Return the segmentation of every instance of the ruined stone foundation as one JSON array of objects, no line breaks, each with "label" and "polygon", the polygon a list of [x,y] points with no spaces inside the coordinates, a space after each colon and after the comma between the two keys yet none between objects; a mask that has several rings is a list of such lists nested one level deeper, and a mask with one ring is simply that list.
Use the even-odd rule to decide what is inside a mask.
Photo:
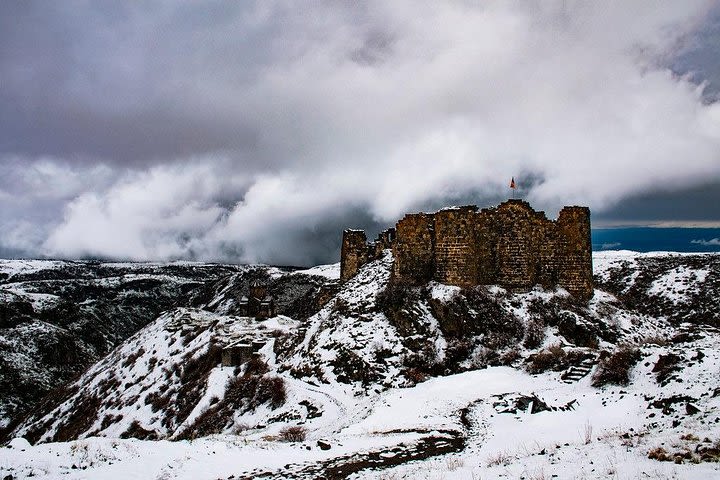
[{"label": "ruined stone foundation", "polygon": [[384,248],[392,248],[394,256],[393,276],[395,281],[413,285],[423,284],[430,280],[462,287],[495,284],[514,291],[529,289],[537,284],[546,288],[563,287],[583,302],[593,296],[590,226],[590,210],[586,207],[564,207],[555,221],[547,219],[543,212],[536,212],[527,202],[520,200],[509,200],[496,207],[479,210],[476,206],[453,207],[433,213],[408,214],[396,224],[396,228],[382,232],[374,243],[367,243],[365,232],[358,230],[344,230],[341,257],[341,280],[352,278],[362,265],[378,257]]}]

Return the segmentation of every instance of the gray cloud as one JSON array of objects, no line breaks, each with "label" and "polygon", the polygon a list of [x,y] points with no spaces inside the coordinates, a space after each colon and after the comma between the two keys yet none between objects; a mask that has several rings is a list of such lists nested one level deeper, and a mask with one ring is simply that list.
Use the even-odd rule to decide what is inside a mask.
[{"label": "gray cloud", "polygon": [[375,232],[409,210],[434,208],[449,203],[495,203],[507,195],[507,181],[512,174],[522,182],[523,196],[552,216],[565,203],[587,203],[602,218],[656,219],[658,198],[683,202],[681,192],[703,193],[704,185],[720,183],[720,108],[711,95],[718,78],[716,59],[702,69],[693,67],[713,52],[720,9],[711,2],[545,2],[533,5],[522,2],[445,3],[371,2],[358,5],[311,2],[300,7],[291,2],[219,2],[209,6],[192,2],[116,3],[78,2],[66,3],[5,2],[0,5],[0,166],[6,174],[0,182],[0,197],[9,208],[0,213],[0,252],[26,252],[31,255],[145,259],[185,258],[307,264],[333,259],[342,226],[361,226]]},{"label": "gray cloud", "polygon": [[708,102],[720,100],[720,63],[718,59],[720,55],[720,6],[716,5],[709,13],[705,19],[701,28],[696,29],[685,37],[678,54],[671,63],[674,70],[680,74],[689,75],[696,83],[703,83],[705,87],[703,94]]}]

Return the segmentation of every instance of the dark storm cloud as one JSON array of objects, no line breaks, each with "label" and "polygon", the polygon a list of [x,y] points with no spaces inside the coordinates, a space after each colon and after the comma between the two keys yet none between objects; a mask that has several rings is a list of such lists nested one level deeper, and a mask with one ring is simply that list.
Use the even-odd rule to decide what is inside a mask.
[{"label": "dark storm cloud", "polygon": [[696,30],[684,40],[683,50],[672,63],[673,69],[682,74],[689,74],[695,82],[706,84],[705,95],[708,101],[715,101],[720,98],[720,48],[720,4],[717,4],[709,13],[702,26]]},{"label": "dark storm cloud", "polygon": [[[55,256],[148,259],[194,258],[305,264],[334,260],[343,226],[367,228],[373,235],[405,212],[462,203],[494,204],[507,196],[510,175],[519,180],[523,196],[552,217],[564,203],[589,204],[600,220],[659,220],[670,204],[685,205],[698,196],[720,204],[720,195],[702,185],[720,183],[720,107],[712,100],[718,84],[718,7],[716,2],[524,2],[374,2],[352,3],[268,1],[258,2],[0,2],[0,202],[0,252]],[[692,219],[690,206],[672,210],[677,220]],[[707,220],[717,214],[712,207],[701,207]]]},{"label": "dark storm cloud", "polygon": [[234,60],[243,59],[241,67],[232,72],[240,86],[258,65],[253,65],[252,58],[260,45],[253,45],[253,34],[244,32],[223,42],[224,29],[241,8],[229,2],[200,10],[184,6],[174,10],[157,3],[146,11],[140,11],[138,4],[115,2],[88,3],[6,2],[0,6],[0,66],[3,88],[0,94],[0,150],[25,155],[51,155],[75,159],[100,158],[113,163],[139,165],[211,151],[232,150],[253,152],[258,134],[251,122],[227,108],[222,99],[198,96],[193,82],[202,81],[202,75],[228,75],[227,66]]},{"label": "dark storm cloud", "polygon": [[[154,164],[174,158],[220,151],[243,152],[243,165],[248,168],[288,162],[288,151],[274,148],[279,139],[288,141],[294,127],[302,133],[302,127],[292,123],[309,120],[305,105],[279,104],[289,99],[272,97],[258,98],[258,81],[270,71],[282,72],[283,67],[298,60],[339,22],[363,22],[363,8],[350,6],[330,9],[321,5],[299,9],[283,3],[217,2],[203,5],[189,2],[83,2],[54,3],[30,2],[4,2],[0,7],[0,76],[3,86],[0,96],[0,118],[5,126],[0,132],[0,150],[25,155],[50,155],[74,159],[101,158],[108,162],[133,166]],[[377,61],[390,43],[385,33],[372,26],[373,30],[356,32],[363,37],[352,55],[364,61]],[[277,114],[286,112],[289,131],[274,132]],[[302,150],[302,143],[283,146]]]},{"label": "dark storm cloud", "polygon": [[659,190],[639,195],[632,195],[625,198],[614,207],[595,215],[595,224],[600,225],[611,225],[619,223],[631,224],[660,223],[668,223],[680,225],[696,225],[711,224],[720,227],[720,182],[712,182],[698,185],[678,190],[674,190],[657,186]]}]

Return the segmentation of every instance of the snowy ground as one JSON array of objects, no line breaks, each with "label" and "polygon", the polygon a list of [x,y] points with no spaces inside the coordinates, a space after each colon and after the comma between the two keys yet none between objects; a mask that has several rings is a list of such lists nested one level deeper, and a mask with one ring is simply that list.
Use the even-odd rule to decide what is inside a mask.
[{"label": "snowy ground", "polygon": [[[357,452],[387,448],[403,443],[411,443],[428,432],[443,430],[463,431],[467,438],[466,448],[461,452],[378,471],[362,471],[351,478],[385,479],[402,478],[445,479],[502,478],[607,478],[628,479],[651,478],[705,479],[720,478],[720,463],[678,464],[647,459],[648,452],[655,447],[694,449],[703,439],[720,440],[720,398],[714,395],[720,373],[720,354],[716,347],[720,338],[710,335],[694,346],[706,355],[701,363],[686,366],[682,377],[660,389],[651,370],[658,355],[667,351],[669,347],[645,347],[645,360],[635,369],[630,387],[592,388],[587,378],[575,384],[562,384],[554,373],[535,376],[507,367],[496,367],[428,380],[412,388],[390,390],[374,397],[357,397],[353,400],[342,394],[335,398],[332,388],[317,389],[331,402],[336,400],[340,408],[326,411],[325,426],[316,432],[333,446],[323,451],[315,444],[319,436],[312,432],[304,443],[283,443],[256,433],[216,436],[194,441],[149,441],[91,438],[73,442],[32,445],[17,439],[8,448],[0,449],[0,472],[13,478],[122,479],[209,479],[250,476],[255,472],[277,470],[288,464],[307,464]],[[551,406],[562,406],[575,399],[574,409],[563,411],[500,413],[493,407],[496,395],[515,392],[535,395]],[[666,398],[675,394],[691,394],[702,412],[689,417],[683,410],[666,415],[648,406],[648,398]],[[458,412],[469,405],[470,426],[463,426]],[[691,433],[691,440],[680,440]]]},{"label": "snowy ground", "polygon": [[[362,390],[337,381],[329,372],[326,384],[278,372],[287,381],[289,404],[271,414],[293,413],[298,401],[309,400],[323,415],[301,419],[308,432],[306,441],[290,443],[280,441],[277,435],[283,423],[263,424],[271,412],[260,409],[239,419],[253,427],[235,435],[222,434],[191,441],[149,441],[115,438],[136,418],[146,427],[173,436],[173,429],[165,429],[143,399],[159,388],[161,373],[146,369],[152,358],[179,363],[188,351],[202,352],[209,339],[218,334],[244,338],[252,328],[247,323],[188,309],[168,313],[87,372],[87,389],[112,372],[131,386],[108,395],[112,405],[125,404],[124,409],[108,412],[124,417],[103,432],[104,437],[93,436],[72,442],[30,444],[19,438],[0,450],[0,477],[51,479],[153,479],[325,478],[316,468],[342,457],[346,463],[374,452],[386,459],[420,446],[423,439],[446,435],[464,439],[464,445],[455,451],[380,469],[365,468],[347,477],[355,479],[594,479],[720,479],[720,464],[717,460],[692,463],[700,458],[689,454],[720,445],[720,332],[710,327],[670,327],[662,318],[628,317],[627,311],[613,310],[613,320],[620,326],[663,335],[638,345],[643,357],[632,371],[629,386],[591,387],[591,374],[575,383],[563,383],[559,371],[532,375],[519,368],[493,367],[429,379],[410,388],[400,388],[389,379],[399,373],[390,367],[379,381],[385,388]],[[340,307],[331,302],[310,320],[305,341],[297,346],[298,355],[286,361],[298,368],[303,354],[325,365],[336,357],[338,344],[351,345],[358,357],[368,359],[383,341],[400,348],[384,316],[369,308],[387,279],[387,265],[382,262],[363,271],[338,293]],[[681,302],[689,288],[705,281],[710,274],[702,268],[684,268],[665,273],[647,288]],[[215,395],[220,397],[231,368],[216,367],[210,372],[206,393],[186,422],[190,422]],[[603,253],[594,256],[595,270],[600,277],[620,265],[630,265],[643,255],[627,252]],[[520,395],[539,399],[552,409],[530,414],[534,407],[507,413],[505,401]],[[661,381],[654,369],[661,356],[671,354],[678,359],[677,368]],[[679,464],[647,458],[648,453],[658,448],[691,456]],[[610,309],[614,297],[598,291],[588,310],[594,314]],[[263,331],[295,329],[297,321],[283,317],[266,321]],[[549,293],[533,292],[515,297],[514,313],[527,316],[527,301]],[[433,299],[450,299],[457,289],[436,284],[430,289]],[[336,279],[337,265],[301,271]],[[185,342],[181,321],[190,315],[196,332]],[[271,339],[263,351],[271,367],[276,367]],[[668,341],[674,334],[691,332],[687,340]],[[54,415],[59,418],[71,414],[60,408]],[[556,333],[549,333],[545,343],[557,341]],[[115,368],[131,356],[134,364]],[[399,354],[389,349],[388,364]],[[318,441],[328,442],[330,449],[321,449]]]}]

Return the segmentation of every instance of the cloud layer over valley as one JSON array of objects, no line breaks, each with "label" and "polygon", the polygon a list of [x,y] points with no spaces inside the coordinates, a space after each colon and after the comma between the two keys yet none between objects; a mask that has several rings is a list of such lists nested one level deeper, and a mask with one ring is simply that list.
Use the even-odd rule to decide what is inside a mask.
[{"label": "cloud layer over valley", "polygon": [[78,2],[65,3],[6,2],[0,8],[0,169],[0,254],[163,260],[180,259],[307,264],[334,261],[343,226],[379,230],[406,212],[456,203],[492,204],[507,196],[510,175],[520,180],[523,197],[552,216],[562,204],[588,204],[596,213],[610,212],[629,197],[697,189],[720,182],[720,104],[715,100],[719,81],[710,70],[693,70],[693,60],[709,54],[720,17],[718,2],[481,2],[370,2],[357,5],[327,2],[219,2],[210,7],[192,2],[106,3]]}]

